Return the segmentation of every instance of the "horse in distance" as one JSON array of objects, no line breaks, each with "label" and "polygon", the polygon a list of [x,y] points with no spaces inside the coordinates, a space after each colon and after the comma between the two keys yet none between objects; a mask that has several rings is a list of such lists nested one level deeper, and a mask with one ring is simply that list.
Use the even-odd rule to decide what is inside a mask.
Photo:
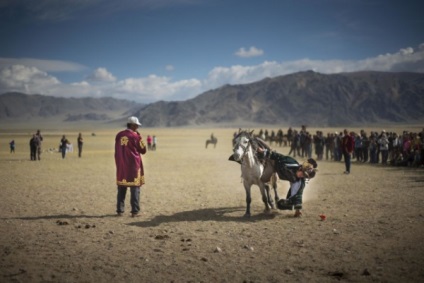
[{"label": "horse in distance", "polygon": [[215,149],[218,142],[218,139],[217,138],[212,136],[211,138],[206,140],[205,147],[207,149],[209,144],[215,145],[214,146]]}]

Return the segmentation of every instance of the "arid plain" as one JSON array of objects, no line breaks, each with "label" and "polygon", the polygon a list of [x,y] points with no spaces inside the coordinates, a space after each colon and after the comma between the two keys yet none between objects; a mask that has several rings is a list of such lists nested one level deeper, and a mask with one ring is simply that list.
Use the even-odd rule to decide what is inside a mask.
[{"label": "arid plain", "polygon": [[[274,210],[271,215],[263,213],[264,207],[257,186],[252,189],[252,218],[243,218],[245,207],[245,193],[240,177],[240,165],[227,159],[232,152],[231,137],[238,128],[207,128],[141,129],[144,140],[148,134],[158,136],[158,148],[143,156],[146,182],[141,195],[142,218],[130,218],[128,194],[126,203],[127,209],[124,217],[115,217],[116,194],[115,169],[113,155],[114,137],[121,128],[50,130],[37,125],[33,128],[11,129],[0,131],[0,282],[340,282],[424,282],[424,210],[424,169],[412,169],[353,163],[351,175],[343,175],[344,166],[343,162],[319,161],[319,173],[305,188],[303,217],[294,219],[293,212]],[[76,137],[81,130],[84,140],[83,158],[78,158],[76,151],[67,154],[64,160],[58,152],[47,152],[51,148],[57,148],[63,133],[76,146]],[[38,127],[44,138],[41,161],[30,161],[29,140]],[[205,142],[212,132],[218,139],[218,146],[205,148]],[[288,182],[278,181],[279,195],[284,198],[288,188]],[[408,128],[399,126],[392,129],[386,125],[385,129],[400,132],[405,129],[419,132],[422,127]],[[13,138],[16,143],[16,154],[10,154],[8,144]],[[287,155],[289,148],[272,145],[279,152]],[[325,214],[328,218],[321,222],[319,214]],[[325,133],[340,129],[321,129]],[[380,132],[382,126],[371,128]]]}]

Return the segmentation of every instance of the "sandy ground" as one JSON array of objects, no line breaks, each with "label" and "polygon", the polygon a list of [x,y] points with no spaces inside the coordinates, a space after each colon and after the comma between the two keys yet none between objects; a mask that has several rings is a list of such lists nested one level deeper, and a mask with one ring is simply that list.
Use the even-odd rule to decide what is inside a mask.
[{"label": "sandy ground", "polygon": [[[59,153],[43,152],[41,161],[29,161],[29,130],[0,134],[0,236],[0,282],[339,282],[424,282],[424,211],[424,170],[365,165],[353,163],[351,175],[343,175],[344,163],[325,161],[319,163],[319,174],[305,188],[303,217],[294,219],[293,212],[276,210],[270,215],[263,213],[264,208],[258,188],[253,187],[252,216],[249,220],[243,217],[245,209],[245,194],[240,177],[240,165],[227,160],[232,151],[230,140],[235,129],[142,129],[142,135],[152,134],[158,136],[158,149],[147,153],[144,157],[146,184],[142,189],[141,204],[144,215],[138,218],[130,218],[128,196],[125,217],[115,217],[116,192],[113,153],[114,137],[118,129],[100,131],[91,137],[91,131],[82,132],[85,139],[83,158],[78,158],[76,152],[69,153],[64,160]],[[62,132],[44,132],[44,150],[58,146]],[[218,138],[217,147],[205,149],[205,141],[213,131]],[[279,195],[284,197],[288,189],[288,182],[279,181]],[[16,154],[8,153],[8,143],[13,137],[17,143]],[[66,135],[75,145],[78,132],[70,132]],[[274,147],[278,152],[287,153],[289,148]],[[323,213],[328,217],[322,222],[318,216]]]}]

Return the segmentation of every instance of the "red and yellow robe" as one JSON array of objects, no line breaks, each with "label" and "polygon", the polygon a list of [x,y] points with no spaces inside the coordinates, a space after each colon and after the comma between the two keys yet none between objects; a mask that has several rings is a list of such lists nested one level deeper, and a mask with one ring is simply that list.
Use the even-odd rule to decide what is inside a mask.
[{"label": "red and yellow robe", "polygon": [[115,139],[115,158],[117,178],[117,185],[128,187],[140,186],[144,184],[144,173],[142,159],[140,155],[146,153],[146,148],[141,136],[138,132],[133,131],[129,128],[118,133]]}]

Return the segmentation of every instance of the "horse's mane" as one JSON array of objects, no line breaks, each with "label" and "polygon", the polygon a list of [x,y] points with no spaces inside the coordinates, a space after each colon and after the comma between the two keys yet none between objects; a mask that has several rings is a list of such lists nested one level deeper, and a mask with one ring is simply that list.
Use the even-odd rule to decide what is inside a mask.
[{"label": "horse's mane", "polygon": [[267,149],[269,151],[273,150],[270,147],[265,141],[258,137],[254,137],[254,140],[258,145],[259,146],[262,148]]},{"label": "horse's mane", "polygon": [[257,155],[256,152],[258,147],[260,147],[269,150],[267,151],[271,151],[272,150],[268,144],[263,140],[260,138],[253,135],[253,131],[248,132],[250,131],[245,130],[241,131],[241,129],[234,139],[236,139],[241,136],[247,136],[251,142],[251,145],[254,151],[255,155]]}]

